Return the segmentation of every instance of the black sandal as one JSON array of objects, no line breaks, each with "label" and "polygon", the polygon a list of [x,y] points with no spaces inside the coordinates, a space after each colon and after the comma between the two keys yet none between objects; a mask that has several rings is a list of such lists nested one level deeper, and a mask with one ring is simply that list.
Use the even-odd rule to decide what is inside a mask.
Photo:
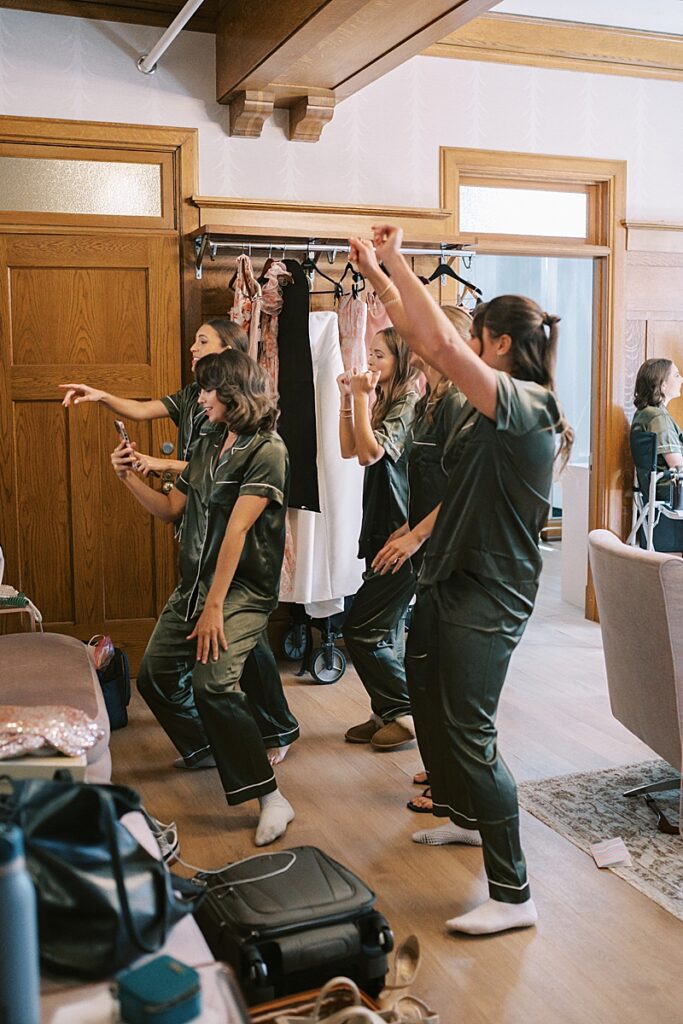
[{"label": "black sandal", "polygon": [[[424,807],[417,804],[416,801],[411,799],[407,803],[408,809],[416,813],[426,813],[433,814],[433,804],[429,807]],[[431,786],[427,786],[423,791],[420,797],[417,798],[418,800],[422,798],[427,798],[431,800],[432,796]]]}]

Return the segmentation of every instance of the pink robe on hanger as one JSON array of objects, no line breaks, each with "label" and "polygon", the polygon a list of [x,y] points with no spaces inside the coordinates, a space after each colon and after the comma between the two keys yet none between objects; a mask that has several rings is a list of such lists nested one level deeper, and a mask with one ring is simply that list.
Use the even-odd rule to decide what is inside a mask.
[{"label": "pink robe on hanger", "polygon": [[233,306],[230,312],[230,319],[244,330],[249,339],[249,354],[255,361],[258,356],[259,345],[262,290],[255,276],[251,260],[248,255],[243,254],[237,257],[236,275]]},{"label": "pink robe on hanger", "polygon": [[261,291],[261,340],[258,355],[258,362],[267,372],[273,384],[274,390],[278,391],[279,364],[278,345],[278,318],[284,303],[283,289],[292,279],[283,261],[273,261],[265,273],[265,279]]},{"label": "pink robe on hanger", "polygon": [[356,369],[360,373],[367,369],[366,335],[366,328],[368,309],[366,303],[352,293],[341,297],[338,304],[338,324],[340,344],[343,366],[345,371]]}]

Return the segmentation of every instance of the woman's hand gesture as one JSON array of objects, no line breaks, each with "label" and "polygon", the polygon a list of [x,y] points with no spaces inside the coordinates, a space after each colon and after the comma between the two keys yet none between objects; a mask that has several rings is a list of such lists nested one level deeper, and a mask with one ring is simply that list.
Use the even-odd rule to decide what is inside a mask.
[{"label": "woman's hand gesture", "polygon": [[351,376],[349,372],[345,372],[337,376],[337,383],[339,388],[340,394],[342,398],[348,398],[351,396],[350,377]]},{"label": "woman's hand gesture", "polygon": [[349,259],[364,276],[368,277],[374,272],[380,272],[379,264],[371,242],[367,240],[357,237],[353,237],[349,239],[350,246]]},{"label": "woman's hand gesture", "polygon": [[372,563],[372,569],[380,575],[384,575],[390,572],[394,574],[400,570],[406,561],[410,559],[421,546],[423,542],[417,540],[411,531],[399,536],[394,533],[375,557]]},{"label": "woman's hand gesture", "polygon": [[134,443],[129,444],[121,440],[111,455],[111,462],[117,477],[123,480],[127,477],[130,471],[135,468],[137,457]]},{"label": "woman's hand gesture", "polygon": [[197,637],[196,661],[207,664],[210,656],[213,661],[218,661],[220,650],[228,651],[228,646],[224,631],[223,611],[221,607],[205,605],[203,610],[193,630],[186,639],[190,640]]},{"label": "woman's hand gesture", "polygon": [[360,395],[369,395],[373,394],[378,384],[380,375],[378,371],[374,372],[368,370],[362,373],[355,373],[351,375],[350,382],[351,392],[354,397]]},{"label": "woman's hand gesture", "polygon": [[146,478],[151,474],[157,475],[165,470],[164,460],[153,457],[136,451],[136,461],[133,468],[141,475]]},{"label": "woman's hand gesture", "polygon": [[100,402],[105,398],[106,392],[91,387],[85,384],[76,383],[60,384],[59,387],[68,390],[61,403],[65,407],[69,407],[72,403],[75,405],[81,402]]},{"label": "woman's hand gesture", "polygon": [[403,240],[403,229],[387,225],[375,225],[373,228],[373,239],[375,251],[377,259],[385,263],[400,252],[401,245]]}]

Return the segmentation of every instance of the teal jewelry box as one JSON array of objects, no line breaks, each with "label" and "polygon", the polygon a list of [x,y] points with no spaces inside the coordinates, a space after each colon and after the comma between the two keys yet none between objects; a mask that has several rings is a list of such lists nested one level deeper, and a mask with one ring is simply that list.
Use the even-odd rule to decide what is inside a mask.
[{"label": "teal jewelry box", "polygon": [[117,976],[117,993],[123,1021],[127,1024],[185,1024],[199,1016],[201,1009],[200,979],[196,970],[169,956],[160,956],[141,967],[123,972]]}]

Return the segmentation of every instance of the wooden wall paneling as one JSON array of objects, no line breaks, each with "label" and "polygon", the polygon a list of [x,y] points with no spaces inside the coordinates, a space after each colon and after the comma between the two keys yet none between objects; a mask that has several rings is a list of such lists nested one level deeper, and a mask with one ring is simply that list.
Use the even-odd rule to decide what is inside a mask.
[{"label": "wooden wall paneling", "polygon": [[638,369],[647,356],[647,321],[643,319],[636,319],[626,318],[624,334],[624,357],[625,361],[624,390],[623,398],[625,415],[628,421],[631,422],[635,409],[633,402],[633,396],[636,377]]},{"label": "wooden wall paneling", "polygon": [[[112,414],[100,408],[97,426],[100,438],[98,460],[93,470],[101,480],[100,493],[93,496],[93,509],[100,509],[105,543],[101,546],[102,554],[101,588],[103,603],[100,617],[103,621],[156,619],[157,577],[155,554],[153,517],[143,510],[137,501],[114,475],[108,456],[119,441],[114,429]],[[127,423],[129,434],[143,452],[151,452],[151,428],[149,423]]]},{"label": "wooden wall paneling", "polygon": [[98,427],[99,411],[96,406],[88,403],[77,409],[70,411],[59,409],[64,418],[68,419],[70,443],[66,452],[70,474],[71,510],[73,537],[73,552],[75,611],[74,625],[105,622],[105,566],[104,551],[112,542],[108,536],[109,514],[103,503],[102,473],[105,456]]},{"label": "wooden wall paneling", "polygon": [[[16,467],[11,379],[11,323],[9,297],[9,275],[5,272],[0,272],[0,546],[4,549],[5,567],[4,581],[18,588],[21,586],[18,539],[18,521],[14,496],[16,488]],[[7,247],[5,239],[0,236],[0,269],[7,267]],[[10,628],[7,621],[14,616],[4,617],[2,628]]]},{"label": "wooden wall paneling", "polygon": [[75,621],[76,611],[74,596],[75,564],[75,539],[71,528],[73,497],[70,481],[70,448],[67,423],[59,406],[52,402],[18,402],[13,407],[16,465],[16,509],[18,521],[18,551],[19,573],[15,578],[8,575],[7,582],[23,589],[41,611],[46,621]]},{"label": "wooden wall paneling", "polygon": [[[179,260],[178,240],[174,238],[160,238],[149,243],[154,246],[154,253],[150,255],[149,292],[150,308],[156,312],[149,324],[153,381],[152,397],[160,397],[175,389],[170,385],[179,379],[182,342],[180,297],[177,285]],[[154,517],[153,523],[154,609],[159,614],[177,582],[177,550],[172,538],[173,528]],[[161,444],[166,441],[176,441],[177,433],[171,419],[164,418],[152,422],[150,437],[151,453],[158,457],[162,456]],[[162,481],[156,479],[152,485],[156,488],[161,486]],[[190,347],[186,344],[182,352],[185,357]]]}]

